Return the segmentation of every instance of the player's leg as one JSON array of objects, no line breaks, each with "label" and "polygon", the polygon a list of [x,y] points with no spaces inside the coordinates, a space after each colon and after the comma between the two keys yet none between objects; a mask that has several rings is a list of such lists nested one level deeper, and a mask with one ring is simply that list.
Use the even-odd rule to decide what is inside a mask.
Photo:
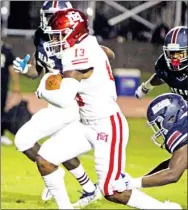
[{"label": "player's leg", "polygon": [[58,131],[65,126],[65,124],[63,120],[63,114],[64,114],[63,110],[55,108],[46,108],[39,111],[35,114],[33,116],[30,121],[29,121],[20,128],[15,137],[15,141],[14,142],[16,146],[17,149],[25,154],[30,160],[35,161],[36,161],[36,159],[37,153],[40,147],[40,146],[37,142],[41,139],[48,136],[52,135]]},{"label": "player's leg", "polygon": [[62,173],[62,169],[58,167],[59,164],[68,160],[75,156],[85,153],[91,150],[91,145],[85,137],[84,132],[84,128],[82,124],[78,122],[73,122],[60,131],[45,142],[41,147],[38,153],[37,162],[38,167],[42,177],[43,177],[46,186],[50,191],[54,198],[57,204],[60,209],[68,209],[72,208],[71,204],[68,197],[64,184],[63,179],[64,174]]},{"label": "player's leg", "polygon": [[121,173],[124,173],[125,165],[125,151],[128,140],[129,134],[129,130],[127,122],[123,115],[119,113],[115,115],[110,117],[110,119],[105,119],[101,120],[93,127],[97,132],[95,136],[96,138],[94,144],[95,150],[94,157],[95,155],[96,171],[98,176],[99,182],[99,186],[104,195],[107,200],[118,203],[141,209],[153,209],[157,208],[162,209],[166,207],[165,204],[149,196],[144,193],[137,190],[129,191],[125,191],[121,193],[114,192],[112,187],[112,183],[116,180],[121,179]]},{"label": "player's leg", "polygon": [[63,165],[72,175],[76,178],[83,190],[89,193],[93,192],[93,190],[94,192],[96,188],[95,186],[90,179],[86,173],[83,167],[78,158],[71,158],[73,159],[64,162]]},{"label": "player's leg", "polygon": [[[40,148],[39,140],[48,136],[50,136],[62,129],[66,124],[65,115],[65,111],[62,109],[50,106],[50,108],[46,108],[41,110],[34,115],[33,116],[30,121],[29,121],[20,128],[15,137],[15,144],[18,150],[22,152],[31,160],[35,162],[36,160],[37,154]],[[78,158],[73,158],[72,160],[68,160],[64,165],[79,182],[83,189],[83,190],[87,190],[91,192],[95,189],[95,185],[91,181],[85,172],[85,171]],[[42,200],[50,200],[51,196],[46,188],[42,191]],[[76,117],[71,120],[75,121],[79,119],[76,111],[75,116]]]}]

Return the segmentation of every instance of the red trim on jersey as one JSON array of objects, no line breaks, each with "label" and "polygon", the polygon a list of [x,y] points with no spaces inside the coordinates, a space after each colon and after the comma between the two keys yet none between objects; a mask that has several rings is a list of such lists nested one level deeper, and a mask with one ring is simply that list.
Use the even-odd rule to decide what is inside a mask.
[{"label": "red trim on jersey", "polygon": [[120,177],[120,175],[122,171],[121,172],[122,162],[122,152],[123,136],[122,121],[121,117],[119,113],[117,113],[118,120],[120,129],[119,134],[120,132],[119,142],[120,140],[119,144],[118,159],[118,171],[116,175],[115,180],[118,180]]},{"label": "red trim on jersey", "polygon": [[109,77],[110,80],[114,81],[114,78],[112,73],[111,68],[107,60],[106,61],[106,67]]},{"label": "red trim on jersey", "polygon": [[57,2],[58,4],[57,0],[53,0],[53,5],[52,5],[55,9],[57,6]]},{"label": "red trim on jersey", "polygon": [[112,173],[114,169],[114,163],[115,153],[116,137],[116,125],[115,121],[114,116],[110,116],[111,123],[112,127],[112,139],[111,143],[110,158],[109,168],[108,171],[104,185],[104,193],[105,195],[109,195],[109,193],[108,188],[109,184],[112,174]]},{"label": "red trim on jersey", "polygon": [[76,62],[71,64],[74,65],[79,64],[88,63],[88,61],[83,62],[85,61],[81,62]]},{"label": "red trim on jersey", "polygon": [[87,61],[89,59],[87,58],[84,58],[80,59],[72,60],[72,64],[73,62],[82,61]]},{"label": "red trim on jersey", "polygon": [[72,60],[72,65],[74,65],[84,63],[88,63],[88,58],[84,58],[80,59]]},{"label": "red trim on jersey", "polygon": [[175,30],[172,35],[172,39],[171,43],[176,43],[177,39],[177,36],[178,32],[180,29],[179,28]]},{"label": "red trim on jersey", "polygon": [[177,141],[177,139],[182,133],[178,131],[176,131],[169,137],[168,142],[167,144],[169,149],[170,149],[170,148],[174,142],[176,139]]},{"label": "red trim on jersey", "polygon": [[80,106],[78,107],[83,107],[85,104],[82,97],[81,97],[79,93],[78,92],[76,96],[77,104]]}]

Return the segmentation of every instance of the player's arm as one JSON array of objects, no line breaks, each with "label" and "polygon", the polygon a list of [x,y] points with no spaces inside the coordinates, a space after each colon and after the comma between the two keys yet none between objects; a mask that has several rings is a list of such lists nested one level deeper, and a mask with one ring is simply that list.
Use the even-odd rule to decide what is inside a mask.
[{"label": "player's arm", "polygon": [[145,95],[152,90],[153,90],[154,87],[164,84],[164,81],[160,79],[156,73],[154,73],[147,81],[142,83],[137,89],[135,93],[135,96],[140,99],[141,98]]},{"label": "player's arm", "polygon": [[135,93],[135,96],[139,99],[140,99],[153,89],[155,87],[161,85],[165,83],[161,77],[161,72],[163,72],[161,65],[163,64],[161,64],[162,54],[158,59],[155,64],[155,72],[147,81],[142,83],[137,89]]},{"label": "player's arm", "polygon": [[41,70],[40,72],[37,68],[38,64],[36,62],[36,56],[34,53],[31,59],[29,54],[28,54],[23,58],[25,59],[21,59],[18,57],[17,56],[16,60],[14,60],[13,64],[14,64],[13,66],[16,72],[17,72],[21,73],[27,77],[32,78],[30,79],[35,79],[40,76],[41,71],[42,73],[42,68],[41,66]]},{"label": "player's arm", "polygon": [[59,107],[64,108],[70,107],[74,102],[77,94],[79,90],[79,87],[81,79],[85,78],[85,74],[86,74],[93,70],[92,69],[85,70],[87,71],[83,73],[83,71],[79,71],[73,70],[75,71],[70,71],[64,72],[63,78],[58,88],[53,90],[48,90],[45,85],[48,81],[48,77],[51,75],[54,75],[54,73],[49,73],[45,74],[41,81],[39,86],[37,90],[37,95],[39,98],[43,98],[52,104]]},{"label": "player's arm", "polygon": [[115,58],[115,54],[110,48],[100,45],[103,50],[106,54],[109,60],[114,60]]},{"label": "player's arm", "polygon": [[150,175],[143,176],[142,178],[134,179],[135,185],[137,187],[144,187],[144,188],[148,187],[152,187],[161,186],[177,182],[180,179],[184,172],[187,168],[187,145],[185,145],[173,153],[173,154],[169,162],[168,168],[164,169]]},{"label": "player's arm", "polygon": [[167,160],[166,160],[162,162],[157,166],[145,175],[146,176],[153,174],[164,169],[167,169],[169,165],[170,159],[169,159]]},{"label": "player's arm", "polygon": [[36,53],[34,53],[30,60],[28,64],[29,64],[28,67],[28,72],[25,74],[24,75],[32,79],[35,79],[39,77],[43,71],[44,67],[43,69],[42,65],[39,65],[36,60]]}]

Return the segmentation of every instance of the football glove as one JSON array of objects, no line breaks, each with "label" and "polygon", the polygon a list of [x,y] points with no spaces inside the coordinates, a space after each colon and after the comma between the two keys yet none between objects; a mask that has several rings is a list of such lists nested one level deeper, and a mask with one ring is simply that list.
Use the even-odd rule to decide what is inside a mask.
[{"label": "football glove", "polygon": [[30,55],[28,54],[23,58],[25,59],[22,59],[18,57],[13,61],[13,66],[16,72],[23,73],[21,74],[26,74],[28,71],[30,65],[31,67],[31,65],[26,63],[29,61],[30,57]]},{"label": "football glove", "polygon": [[137,89],[135,92],[135,94],[136,98],[140,99],[144,97],[150,90],[144,87],[144,83],[142,83]]}]

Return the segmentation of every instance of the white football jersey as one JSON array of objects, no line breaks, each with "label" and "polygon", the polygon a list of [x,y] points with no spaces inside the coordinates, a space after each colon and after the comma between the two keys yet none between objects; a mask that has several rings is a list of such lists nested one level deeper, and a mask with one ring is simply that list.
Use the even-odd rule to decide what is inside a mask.
[{"label": "white football jersey", "polygon": [[80,108],[80,114],[82,119],[90,120],[94,120],[99,119],[110,116],[119,111],[119,107],[116,101],[117,97],[115,84],[111,69],[111,67],[107,56],[99,44],[94,36],[89,35],[88,37],[84,39],[81,43],[75,45],[75,46],[64,51],[62,59],[63,69],[64,72],[68,71],[77,70],[83,71],[88,69],[93,68],[93,72],[91,76],[87,79],[82,79],[80,83],[80,88],[76,98]]}]

